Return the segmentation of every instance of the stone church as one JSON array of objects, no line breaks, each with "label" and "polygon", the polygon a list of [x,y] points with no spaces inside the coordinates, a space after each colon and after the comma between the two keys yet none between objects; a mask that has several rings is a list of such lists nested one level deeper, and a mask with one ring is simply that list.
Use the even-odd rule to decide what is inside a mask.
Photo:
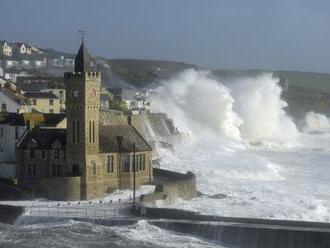
[{"label": "stone church", "polygon": [[151,182],[153,178],[151,147],[137,130],[131,124],[121,125],[101,125],[99,120],[100,112],[100,99],[101,73],[93,70],[91,58],[83,42],[83,40],[75,59],[74,72],[68,72],[64,74],[67,96],[66,103],[67,129],[55,128],[33,128],[26,133],[17,145],[17,153],[20,161],[19,176],[20,187],[32,192],[37,196],[60,200],[66,200],[91,199],[100,197],[115,190],[133,188],[134,164],[135,168],[136,186]]}]

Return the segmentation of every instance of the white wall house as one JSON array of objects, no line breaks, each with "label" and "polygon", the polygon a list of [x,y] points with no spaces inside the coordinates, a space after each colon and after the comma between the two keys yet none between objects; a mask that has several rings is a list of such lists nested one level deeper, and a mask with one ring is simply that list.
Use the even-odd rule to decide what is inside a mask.
[{"label": "white wall house", "polygon": [[12,56],[12,47],[9,43],[5,42],[1,42],[1,51],[2,49],[1,53],[5,56]]}]

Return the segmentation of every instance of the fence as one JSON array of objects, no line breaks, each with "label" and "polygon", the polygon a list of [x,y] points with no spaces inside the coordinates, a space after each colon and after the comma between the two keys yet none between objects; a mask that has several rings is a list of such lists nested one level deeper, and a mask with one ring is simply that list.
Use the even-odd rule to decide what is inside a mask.
[{"label": "fence", "polygon": [[99,206],[91,205],[92,206],[85,205],[87,206],[31,206],[25,208],[25,215],[33,216],[54,217],[68,217],[73,218],[71,217],[98,218],[103,218],[101,219],[110,218],[127,218],[132,216],[131,211],[131,204],[127,203],[119,203],[115,204],[107,205],[103,204]]}]

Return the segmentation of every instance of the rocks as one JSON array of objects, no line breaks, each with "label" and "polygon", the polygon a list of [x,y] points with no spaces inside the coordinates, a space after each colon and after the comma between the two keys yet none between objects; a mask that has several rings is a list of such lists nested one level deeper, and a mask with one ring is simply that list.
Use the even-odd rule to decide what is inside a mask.
[{"label": "rocks", "polygon": [[216,195],[209,196],[209,198],[214,199],[221,199],[228,198],[228,195],[221,193],[217,193],[219,194],[214,194]]}]

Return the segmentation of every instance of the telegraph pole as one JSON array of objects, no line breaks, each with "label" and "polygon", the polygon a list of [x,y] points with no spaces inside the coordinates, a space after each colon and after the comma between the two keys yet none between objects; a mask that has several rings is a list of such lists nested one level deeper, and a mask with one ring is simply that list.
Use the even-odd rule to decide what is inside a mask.
[{"label": "telegraph pole", "polygon": [[133,144],[133,204],[135,208],[136,198],[136,150],[135,141]]}]

